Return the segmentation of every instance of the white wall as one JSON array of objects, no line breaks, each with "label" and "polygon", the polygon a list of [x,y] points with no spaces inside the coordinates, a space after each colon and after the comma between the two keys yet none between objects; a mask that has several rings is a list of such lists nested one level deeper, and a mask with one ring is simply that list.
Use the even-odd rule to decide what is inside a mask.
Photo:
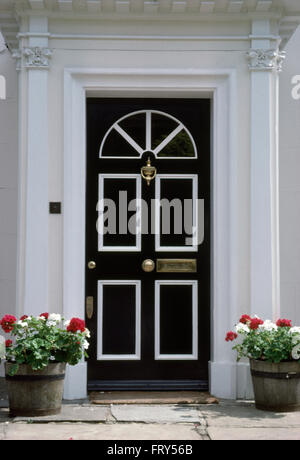
[{"label": "white wall", "polygon": [[18,82],[15,62],[8,51],[5,50],[0,53],[0,74],[6,78],[6,100],[0,100],[0,319],[6,313],[15,314],[16,310],[16,259],[17,237],[17,193],[18,161],[18,104],[17,100],[18,94]]},{"label": "white wall", "polygon": [[281,315],[291,319],[295,323],[300,324],[300,100],[293,100],[291,92],[293,87],[291,80],[294,75],[300,75],[300,27],[287,45],[287,55],[280,78],[280,152],[279,156],[280,172],[280,234],[281,256]]}]

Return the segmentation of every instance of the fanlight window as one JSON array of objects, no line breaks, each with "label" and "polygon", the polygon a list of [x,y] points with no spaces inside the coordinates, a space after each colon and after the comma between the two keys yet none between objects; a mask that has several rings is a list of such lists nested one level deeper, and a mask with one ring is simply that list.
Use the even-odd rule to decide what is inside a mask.
[{"label": "fanlight window", "polygon": [[153,110],[145,110],[131,113],[123,117],[113,124],[104,137],[100,149],[100,157],[107,158],[139,158],[146,152],[152,152],[156,158],[180,158],[184,159],[197,158],[197,151],[195,143],[192,136],[188,130],[180,121],[168,114]]}]

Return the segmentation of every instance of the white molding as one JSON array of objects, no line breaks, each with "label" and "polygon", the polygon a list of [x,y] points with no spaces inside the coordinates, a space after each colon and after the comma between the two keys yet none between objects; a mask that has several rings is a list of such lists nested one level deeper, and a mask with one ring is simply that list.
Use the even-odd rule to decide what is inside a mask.
[{"label": "white molding", "polygon": [[[136,216],[136,224],[137,222],[136,231],[136,242],[135,246],[105,246],[103,243],[103,232],[98,233],[98,252],[141,252],[141,225],[137,225],[141,222],[141,207],[138,206],[141,201],[142,193],[141,176],[138,174],[101,174],[101,172],[98,176],[99,195],[98,193],[99,202],[103,198],[104,194],[104,179],[135,179],[136,183],[136,200],[137,205]],[[103,220],[103,214],[99,211],[98,227],[103,228],[104,223]]]},{"label": "white molding", "polygon": [[[198,235],[199,231],[198,224],[198,189],[198,175],[192,174],[157,174],[155,182],[155,252],[198,252]],[[161,211],[160,213],[161,205],[161,188],[160,184],[162,179],[176,179],[180,180],[185,179],[190,179],[192,182],[192,188],[193,194],[192,198],[193,202],[193,227],[196,228],[196,234],[193,235],[193,246],[161,246],[160,243]]]},{"label": "white molding", "polygon": [[[85,294],[85,188],[86,166],[85,160],[86,150],[86,95],[96,93],[103,96],[127,95],[159,97],[205,97],[209,94],[213,99],[212,127],[212,251],[211,362],[216,365],[225,361],[232,363],[232,368],[236,366],[234,354],[224,344],[225,333],[236,321],[238,308],[237,304],[238,274],[237,266],[238,242],[236,237],[237,227],[237,190],[236,175],[238,152],[236,141],[236,109],[238,102],[236,91],[237,82],[234,69],[225,69],[131,68],[70,68],[65,70],[64,95],[65,116],[64,121],[64,258],[63,286],[64,296],[64,313],[68,318],[72,312],[79,316],[84,316]],[[236,397],[236,387],[224,388],[224,383],[213,377],[210,382],[210,389],[216,396],[226,390],[232,399]],[[86,375],[82,374],[81,378],[86,380]],[[224,118],[225,111],[229,116]]]},{"label": "white molding", "polygon": [[[250,41],[254,38],[253,35],[176,35],[140,35],[102,34],[58,34],[56,33],[40,34],[26,32],[17,34],[17,38],[26,38],[40,36],[48,37],[49,39],[58,40],[110,40],[157,41],[223,41]],[[276,41],[280,40],[281,36],[272,34],[256,36],[255,38]]]},{"label": "white molding", "polygon": [[[141,360],[141,281],[137,280],[98,280],[98,302],[97,327],[98,331],[97,344],[97,360],[100,361],[124,361]],[[103,286],[106,285],[114,286],[127,285],[131,285],[135,286],[136,298],[136,305],[135,332],[136,330],[135,339],[135,354],[103,354],[103,320],[102,322],[103,315]]]},{"label": "white molding", "polygon": [[[155,283],[155,360],[197,360],[198,358],[198,282],[195,280],[156,280]],[[192,354],[161,354],[160,351],[160,286],[167,286],[165,285],[172,286],[183,285],[187,285],[192,286],[192,328],[193,332],[192,339],[192,347],[193,351]]]}]

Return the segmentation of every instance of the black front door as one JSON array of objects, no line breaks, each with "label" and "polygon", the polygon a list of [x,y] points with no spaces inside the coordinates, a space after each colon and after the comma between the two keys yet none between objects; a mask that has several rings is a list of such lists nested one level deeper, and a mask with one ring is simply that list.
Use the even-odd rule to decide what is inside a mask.
[{"label": "black front door", "polygon": [[88,362],[88,390],[121,389],[208,389],[208,363],[210,356],[210,107],[209,99],[102,99],[92,98],[87,100],[87,180],[86,249],[86,323],[91,332],[91,343]]}]

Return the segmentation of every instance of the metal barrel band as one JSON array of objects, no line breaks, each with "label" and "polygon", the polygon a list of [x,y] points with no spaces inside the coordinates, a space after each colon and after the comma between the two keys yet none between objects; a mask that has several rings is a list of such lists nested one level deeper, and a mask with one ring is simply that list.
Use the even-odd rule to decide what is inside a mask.
[{"label": "metal barrel band", "polygon": [[273,379],[280,379],[284,380],[295,379],[299,379],[300,377],[300,373],[293,372],[281,373],[276,373],[268,372],[253,370],[251,368],[251,375],[255,377],[259,377]]},{"label": "metal barrel band", "polygon": [[12,376],[6,375],[6,379],[12,381],[49,381],[64,380],[65,376],[65,374],[60,374],[56,375],[16,375]]}]

